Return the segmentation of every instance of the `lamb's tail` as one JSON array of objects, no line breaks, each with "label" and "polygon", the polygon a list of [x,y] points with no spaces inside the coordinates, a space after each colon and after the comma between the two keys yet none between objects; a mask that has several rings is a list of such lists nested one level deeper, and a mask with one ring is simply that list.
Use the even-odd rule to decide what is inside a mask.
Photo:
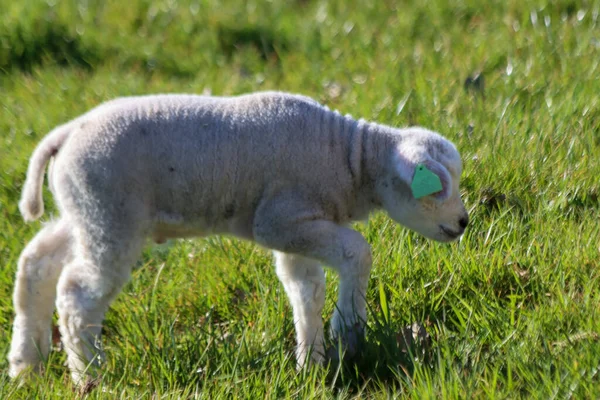
[{"label": "lamb's tail", "polygon": [[70,134],[73,128],[72,124],[67,124],[58,127],[48,134],[37,147],[31,157],[27,173],[26,180],[23,187],[21,199],[19,203],[19,209],[25,221],[32,221],[40,217],[44,211],[44,207],[42,195],[42,189],[44,174],[48,161],[52,156],[56,155]]}]

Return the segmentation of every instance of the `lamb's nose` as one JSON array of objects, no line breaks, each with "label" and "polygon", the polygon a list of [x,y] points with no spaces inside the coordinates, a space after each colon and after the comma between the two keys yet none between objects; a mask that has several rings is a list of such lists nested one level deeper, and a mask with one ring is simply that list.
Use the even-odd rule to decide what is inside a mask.
[{"label": "lamb's nose", "polygon": [[459,225],[463,230],[468,226],[469,220],[468,216],[464,216],[459,219]]}]

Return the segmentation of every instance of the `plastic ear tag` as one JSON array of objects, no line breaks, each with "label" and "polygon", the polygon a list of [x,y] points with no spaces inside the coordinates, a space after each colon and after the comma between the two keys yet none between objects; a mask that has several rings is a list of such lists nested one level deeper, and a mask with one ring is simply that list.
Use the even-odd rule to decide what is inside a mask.
[{"label": "plastic ear tag", "polygon": [[443,187],[440,178],[423,164],[417,164],[411,185],[413,196],[417,199],[442,191]]}]

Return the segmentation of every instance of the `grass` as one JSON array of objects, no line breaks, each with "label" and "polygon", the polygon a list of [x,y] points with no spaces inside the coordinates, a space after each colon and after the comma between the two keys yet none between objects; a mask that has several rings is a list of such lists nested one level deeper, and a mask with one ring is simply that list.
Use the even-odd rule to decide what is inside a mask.
[{"label": "grass", "polygon": [[[224,237],[174,242],[171,247],[147,248],[132,279],[106,316],[104,335],[108,356],[101,385],[89,394],[89,398],[354,398],[600,398],[600,301],[599,228],[600,74],[599,2],[564,0],[455,1],[360,2],[295,0],[290,2],[176,1],[95,1],[45,2],[0,0],[0,223],[0,354],[7,354],[13,313],[10,297],[18,254],[41,225],[23,223],[16,206],[31,150],[47,131],[97,104],[120,95],[167,92],[231,94],[270,89],[301,92],[344,112],[396,126],[419,124],[442,132],[457,144],[464,158],[463,195],[473,222],[461,242],[450,245],[432,243],[391,223],[383,214],[374,215],[366,225],[356,225],[373,246],[374,264],[368,297],[370,319],[363,351],[353,364],[296,371],[293,357],[294,337],[290,306],[275,276],[269,253],[251,244]],[[67,378],[64,353],[52,352],[44,376],[20,388],[8,380],[6,358],[0,357],[0,397],[4,399],[77,397]],[[409,357],[399,349],[397,333],[415,321],[425,325],[433,341],[426,357]],[[333,311],[336,277],[329,272],[326,319]],[[48,219],[52,215],[51,196],[45,195]]]}]

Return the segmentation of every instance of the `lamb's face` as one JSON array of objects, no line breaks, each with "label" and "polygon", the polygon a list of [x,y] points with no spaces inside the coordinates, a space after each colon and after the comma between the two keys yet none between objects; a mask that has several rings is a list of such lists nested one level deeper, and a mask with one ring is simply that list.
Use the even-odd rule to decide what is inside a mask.
[{"label": "lamb's face", "polygon": [[[425,131],[410,146],[412,154],[397,152],[392,157],[390,174],[379,184],[379,192],[384,208],[392,219],[408,228],[417,232],[428,238],[442,242],[448,242],[456,239],[463,234],[468,224],[468,215],[460,196],[459,183],[462,167],[459,154],[450,142],[438,135]],[[440,178],[442,185],[442,191],[416,199],[411,188],[411,184],[415,173],[415,169],[420,163]],[[403,145],[406,149],[408,140],[404,140]]]},{"label": "lamb's face", "polygon": [[[442,198],[438,195],[434,194],[417,199],[409,192],[407,196],[398,195],[398,183],[391,185],[390,197],[395,195],[395,200],[385,202],[384,206],[390,217],[399,223],[417,232],[430,239],[442,242],[448,242],[456,239],[463,234],[468,224],[468,215],[460,196],[458,181],[458,176],[452,186],[451,193],[448,198]],[[407,186],[402,190],[406,193]]]}]

